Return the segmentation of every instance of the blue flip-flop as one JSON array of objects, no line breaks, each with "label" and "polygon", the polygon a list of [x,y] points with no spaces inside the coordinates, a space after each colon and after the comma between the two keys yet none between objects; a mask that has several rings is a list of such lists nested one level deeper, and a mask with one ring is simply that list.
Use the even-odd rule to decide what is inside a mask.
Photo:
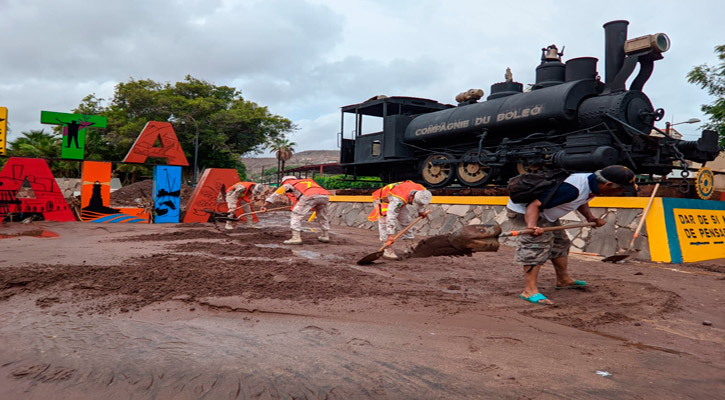
[{"label": "blue flip-flop", "polygon": [[573,284],[571,285],[561,287],[559,286],[555,286],[555,289],[559,290],[562,289],[579,289],[587,287],[587,283],[584,281],[579,280],[575,280]]},{"label": "blue flip-flop", "polygon": [[548,300],[543,294],[539,293],[536,294],[529,297],[526,297],[520,294],[520,298],[524,300],[535,304],[544,305],[549,305],[546,303],[540,303],[540,301],[544,300]]}]

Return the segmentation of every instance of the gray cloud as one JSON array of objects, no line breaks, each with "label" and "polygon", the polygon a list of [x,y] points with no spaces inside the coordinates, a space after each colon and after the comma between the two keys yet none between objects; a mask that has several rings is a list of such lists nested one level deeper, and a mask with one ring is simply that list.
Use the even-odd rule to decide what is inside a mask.
[{"label": "gray cloud", "polygon": [[[451,104],[456,93],[471,88],[483,88],[487,93],[491,84],[502,80],[506,67],[511,67],[516,81],[532,83],[542,47],[552,43],[566,46],[565,58],[592,56],[600,58],[599,71],[603,75],[603,22],[616,19],[630,19],[630,37],[660,31],[669,33],[674,47],[656,64],[655,72],[645,89],[656,107],[664,107],[675,121],[696,117],[703,119],[699,105],[713,101],[702,90],[686,82],[685,75],[694,65],[717,62],[712,50],[725,36],[720,19],[725,7],[715,0],[691,3],[665,2],[653,12],[649,4],[615,0],[597,9],[577,1],[518,1],[501,3],[462,1],[444,3],[431,0],[372,1],[342,2],[331,0],[277,0],[240,2],[231,0],[107,1],[0,0],[0,38],[0,106],[9,107],[11,139],[22,131],[39,128],[40,110],[68,112],[90,93],[110,99],[114,85],[132,78],[176,82],[188,74],[218,85],[231,85],[243,91],[243,96],[295,121],[301,129],[292,137],[300,149],[335,148],[335,134],[339,129],[339,106],[360,102],[377,94],[425,97]],[[682,125],[685,135],[696,135],[698,126]]]},{"label": "gray cloud", "polygon": [[47,1],[13,3],[4,15],[11,14],[12,24],[0,24],[0,35],[17,38],[3,45],[3,63],[10,79],[22,79],[32,76],[48,79],[83,79],[89,76],[108,78],[182,76],[190,72],[226,79],[241,74],[260,72],[286,74],[298,66],[310,65],[333,45],[341,24],[325,7],[274,0],[225,7],[221,2],[165,2],[131,1],[125,2]]}]

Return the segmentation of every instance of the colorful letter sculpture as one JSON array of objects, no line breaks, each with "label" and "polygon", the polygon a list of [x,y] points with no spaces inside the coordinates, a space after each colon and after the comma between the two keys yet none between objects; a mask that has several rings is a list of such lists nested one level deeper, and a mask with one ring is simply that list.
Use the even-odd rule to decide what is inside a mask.
[{"label": "colorful letter sculpture", "polygon": [[[0,220],[2,220],[10,213],[18,214],[19,218],[40,214],[45,220],[63,222],[76,220],[62,193],[46,161],[41,159],[11,157],[0,172]],[[18,197],[19,191],[27,182],[33,197]]]},{"label": "colorful letter sculpture", "polygon": [[180,216],[181,171],[181,167],[177,166],[154,166],[153,185],[155,223],[178,223]]},{"label": "colorful letter sculpture", "polygon": [[149,218],[148,213],[142,208],[121,208],[117,209],[109,207],[110,201],[110,185],[112,164],[107,162],[84,161],[83,166],[81,197],[81,219],[86,222],[105,223],[147,223]]},{"label": "colorful letter sculpture", "polygon": [[[123,161],[131,163],[144,163],[148,157],[162,158],[166,159],[168,165],[185,166],[189,165],[172,125],[168,122],[150,121],[145,126],[126,156]],[[155,146],[158,139],[161,145],[159,148]]]},{"label": "colorful letter sculpture", "polygon": [[102,116],[98,116],[79,114],[73,114],[45,111],[41,111],[41,123],[46,124],[59,124],[63,126],[61,153],[62,158],[84,160],[85,136],[85,128],[92,126],[96,128],[103,128],[107,127],[107,118]]},{"label": "colorful letter sculpture", "polygon": [[8,112],[6,107],[0,107],[0,155],[6,155],[7,125],[7,114]]},{"label": "colorful letter sculpture", "polygon": [[[209,213],[202,211],[206,209],[218,212],[227,212],[228,210],[222,189],[229,187],[240,181],[237,170],[231,169],[211,168],[204,171],[196,187],[187,203],[183,220],[184,223],[197,222],[209,222]],[[218,201],[219,194],[221,194],[221,199]]]}]

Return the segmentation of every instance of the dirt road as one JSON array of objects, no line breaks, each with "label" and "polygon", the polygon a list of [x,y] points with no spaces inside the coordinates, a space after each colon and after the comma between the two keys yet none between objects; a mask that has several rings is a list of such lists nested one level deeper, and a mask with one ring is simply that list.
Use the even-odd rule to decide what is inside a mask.
[{"label": "dirt road", "polygon": [[[542,292],[556,303],[555,307],[536,306],[518,299],[523,283],[521,268],[512,265],[513,250],[504,246],[496,253],[480,253],[464,258],[443,257],[381,262],[359,267],[354,261],[380,247],[374,232],[334,226],[331,244],[318,243],[313,232],[303,232],[304,246],[281,245],[288,236],[286,213],[267,213],[260,229],[239,227],[232,231],[218,230],[211,224],[108,225],[40,222],[0,225],[0,253],[0,398],[57,399],[105,398],[211,399],[460,399],[464,398],[559,399],[607,398],[616,399],[725,399],[725,262],[681,266],[642,263],[606,264],[587,256],[571,256],[571,276],[591,283],[586,290],[554,290],[554,269],[545,266],[540,278]],[[57,233],[58,237],[33,237],[41,230]]]}]

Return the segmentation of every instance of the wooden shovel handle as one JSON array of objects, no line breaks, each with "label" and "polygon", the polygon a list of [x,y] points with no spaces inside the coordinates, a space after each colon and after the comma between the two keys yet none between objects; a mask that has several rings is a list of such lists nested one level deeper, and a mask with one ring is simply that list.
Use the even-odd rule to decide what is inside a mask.
[{"label": "wooden shovel handle", "polygon": [[[592,227],[597,224],[594,222],[589,222],[587,223],[583,223],[566,225],[560,226],[548,227],[540,228],[545,232],[562,230],[575,228],[588,227]],[[502,237],[517,236],[524,234],[531,234],[535,231],[532,229],[527,229],[519,231],[512,231],[503,233],[498,236]]]},{"label": "wooden shovel handle", "polygon": [[[253,211],[251,212],[237,215],[235,218],[239,218],[243,216],[249,215],[257,213],[262,213],[264,212],[262,211]],[[267,209],[265,212],[283,210],[281,209],[286,209],[289,207],[287,206],[283,207],[270,209]],[[234,212],[242,207],[238,207],[228,212]]]},{"label": "wooden shovel handle", "polygon": [[[420,216],[417,218],[410,224],[393,237],[392,243],[389,245],[391,245],[396,241],[409,230],[416,224],[420,221],[426,217],[424,216]],[[379,251],[383,251],[390,246],[386,243],[381,247]]]},{"label": "wooden shovel handle", "polygon": [[639,235],[641,228],[642,228],[649,211],[651,207],[656,194],[659,187],[661,183],[657,183],[654,188],[644,211],[637,226],[632,239],[629,246],[629,249],[632,249],[634,245],[636,239]]}]

